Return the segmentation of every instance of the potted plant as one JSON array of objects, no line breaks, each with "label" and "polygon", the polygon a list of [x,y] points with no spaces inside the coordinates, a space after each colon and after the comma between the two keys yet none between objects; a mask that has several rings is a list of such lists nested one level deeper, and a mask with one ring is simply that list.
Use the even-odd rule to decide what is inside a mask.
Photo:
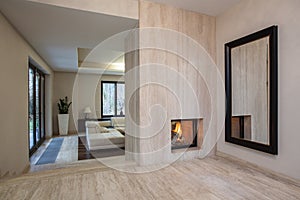
[{"label": "potted plant", "polygon": [[70,105],[73,103],[68,101],[68,97],[67,96],[63,99],[59,99],[59,102],[57,103],[59,111],[58,117],[59,133],[61,135],[67,135],[68,133],[69,113],[68,115]]}]

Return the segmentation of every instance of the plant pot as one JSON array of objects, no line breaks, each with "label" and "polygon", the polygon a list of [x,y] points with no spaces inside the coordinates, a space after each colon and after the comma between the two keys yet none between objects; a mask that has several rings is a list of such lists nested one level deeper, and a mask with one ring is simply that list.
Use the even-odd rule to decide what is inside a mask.
[{"label": "plant pot", "polygon": [[68,128],[69,118],[69,114],[58,114],[58,119],[59,131],[59,135],[67,135],[68,133]]}]

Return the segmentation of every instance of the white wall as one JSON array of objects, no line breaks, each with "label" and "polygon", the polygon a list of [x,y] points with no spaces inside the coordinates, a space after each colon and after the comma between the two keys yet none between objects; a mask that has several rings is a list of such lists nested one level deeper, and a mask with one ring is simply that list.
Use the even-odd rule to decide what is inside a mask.
[{"label": "white wall", "polygon": [[115,75],[103,75],[100,80],[97,86],[97,90],[95,98],[95,117],[100,118],[101,118],[101,99],[102,101],[101,96],[101,81],[119,81],[124,82],[124,78],[123,76]]},{"label": "white wall", "polygon": [[124,79],[122,76],[114,75],[89,74],[79,73],[81,74],[78,74],[75,81],[78,87],[77,90],[78,94],[72,94],[77,96],[77,100],[74,105],[76,108],[79,120],[80,119],[82,119],[86,116],[83,112],[85,108],[89,106],[91,108],[92,112],[93,113],[89,114],[89,118],[101,118],[101,81],[123,81]]},{"label": "white wall", "polygon": [[[19,175],[29,164],[28,133],[28,61],[29,57],[36,61],[39,65],[43,67],[43,71],[47,73],[46,82],[47,93],[46,96],[46,103],[50,102],[52,97],[52,71],[40,57],[16,31],[0,13],[0,58],[1,62],[0,85],[1,100],[0,107],[1,112],[0,119],[0,139],[0,177],[4,176]],[[51,123],[51,110],[47,105],[46,110],[46,121],[46,134],[48,135],[52,133]]]},{"label": "white wall", "polygon": [[300,136],[299,131],[300,95],[299,91],[300,79],[300,39],[299,41],[300,29],[299,23],[300,17],[300,0],[244,0],[232,8],[217,17],[217,58],[218,64],[224,75],[224,45],[225,43],[270,26],[275,25],[279,25],[279,103],[278,107],[279,111],[279,153],[277,157],[225,142],[224,131],[219,141],[217,147],[218,151],[224,152],[258,165],[287,175],[294,178],[300,179]]},{"label": "white wall", "polygon": [[69,124],[69,133],[77,133],[77,119],[83,119],[85,116],[83,112],[86,106],[91,107],[92,113],[88,116],[91,118],[101,118],[101,81],[117,81],[124,80],[122,76],[107,75],[91,74],[76,73],[66,72],[54,72],[54,82],[53,86],[54,90],[53,99],[52,106],[53,104],[53,131],[56,136],[58,133],[58,129],[57,116],[58,112],[57,103],[59,99],[68,96],[69,100],[73,102],[69,110],[70,117]]},{"label": "white wall", "polygon": [[[54,75],[53,92],[54,90],[53,97],[53,101],[52,105],[53,113],[53,133],[58,136],[58,121],[57,117],[58,113],[58,108],[57,104],[59,101],[59,99],[64,98],[66,95],[69,99],[69,101],[72,101],[73,89],[74,82],[76,77],[76,73],[66,72],[55,72]],[[69,133],[77,133],[76,129],[75,124],[72,113],[72,106],[70,106],[69,112],[70,116],[69,121]]]}]

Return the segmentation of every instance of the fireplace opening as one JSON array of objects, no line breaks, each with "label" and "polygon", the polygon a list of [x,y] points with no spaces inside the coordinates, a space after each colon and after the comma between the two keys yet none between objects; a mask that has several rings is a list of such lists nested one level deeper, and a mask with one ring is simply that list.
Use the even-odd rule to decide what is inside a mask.
[{"label": "fireplace opening", "polygon": [[184,148],[197,147],[198,141],[199,126],[200,120],[198,119],[178,119],[174,120],[171,120],[171,149],[177,149]]}]

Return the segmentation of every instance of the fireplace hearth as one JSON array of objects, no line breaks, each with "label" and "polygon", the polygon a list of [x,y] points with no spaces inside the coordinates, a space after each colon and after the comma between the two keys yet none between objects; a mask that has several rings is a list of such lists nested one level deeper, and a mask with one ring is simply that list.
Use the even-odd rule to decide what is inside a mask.
[{"label": "fireplace hearth", "polygon": [[174,120],[171,120],[171,150],[185,148],[197,147],[198,141],[197,142],[198,138],[199,129],[200,119],[178,119]]}]

